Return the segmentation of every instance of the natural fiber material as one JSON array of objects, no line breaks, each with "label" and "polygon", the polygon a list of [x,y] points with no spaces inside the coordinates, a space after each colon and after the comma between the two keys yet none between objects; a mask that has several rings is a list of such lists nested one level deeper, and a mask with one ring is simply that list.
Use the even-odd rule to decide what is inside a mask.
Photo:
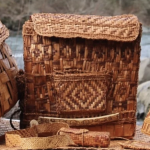
[{"label": "natural fiber material", "polygon": [[[11,147],[20,147],[23,149],[43,149],[54,148],[62,146],[67,146],[71,145],[75,146],[74,142],[66,135],[56,135],[57,132],[63,127],[67,128],[69,127],[67,124],[63,123],[54,123],[52,124],[44,124],[21,130],[19,130],[8,132],[5,134],[6,146]],[[42,136],[47,136],[49,137],[37,137],[41,135],[42,133]],[[52,136],[48,136],[50,135],[54,135]]]},{"label": "natural fiber material", "polygon": [[43,137],[37,138],[39,137],[28,138],[24,138],[22,139],[21,144],[22,149],[46,149],[60,147],[67,146],[65,147],[70,146],[75,146],[75,144],[73,142],[68,136],[64,135],[53,135],[55,136],[47,137]]},{"label": "natural fiber material", "polygon": [[142,131],[144,133],[148,135],[150,135],[150,111],[149,111],[145,119],[143,124],[141,132]]},{"label": "natural fiber material", "polygon": [[150,136],[141,132],[142,127],[140,126],[136,126],[136,130],[135,135],[133,139],[137,141],[141,140],[145,142],[150,142]]},{"label": "natural fiber material", "polygon": [[55,75],[54,78],[55,86],[57,93],[56,97],[57,97],[56,105],[58,114],[63,115],[69,115],[74,114],[78,116],[79,117],[86,116],[82,113],[86,113],[86,115],[93,113],[105,112],[106,108],[106,94],[108,90],[108,82],[110,83],[109,73],[107,77],[107,75],[102,75],[102,73],[83,73],[83,74],[79,72],[78,74],[77,74]]},{"label": "natural fiber material", "polygon": [[115,113],[117,114],[113,114],[100,117],[84,118],[64,118],[48,117],[41,117],[41,115],[38,119],[39,124],[45,123],[56,122],[64,122],[68,124],[70,126],[75,126],[73,127],[82,126],[86,126],[84,125],[89,126],[98,125],[109,122],[109,123],[114,121],[118,121],[119,119],[119,113]]},{"label": "natural fiber material", "polygon": [[110,143],[110,134],[107,132],[97,132],[89,131],[85,129],[81,129],[65,128],[61,128],[58,133],[60,135],[67,135],[73,140],[75,144],[82,146],[100,147],[108,147]]},{"label": "natural fiber material", "polygon": [[9,32],[7,28],[0,22],[0,88],[0,117],[4,115],[7,112],[14,106],[18,99],[18,94],[16,82],[15,78],[18,71],[17,65],[15,60],[13,56],[12,55],[11,49],[9,47],[5,42],[5,39],[9,36]]},{"label": "natural fiber material", "polygon": [[51,37],[53,36],[67,38],[73,38],[80,37],[90,39],[104,39],[120,41],[132,41],[136,39],[139,33],[139,30],[140,26],[137,17],[133,15],[126,15],[110,17],[98,16],[88,16],[90,15],[84,16],[80,15],[60,14],[46,14],[42,13],[44,14],[35,14],[31,16],[31,18],[33,22],[34,29],[39,35]]},{"label": "natural fiber material", "polygon": [[[81,147],[83,146],[77,147],[72,146],[70,147],[62,147],[56,148],[54,149],[60,150],[64,149],[65,150],[126,150],[126,147],[125,149],[121,147],[123,146],[119,145],[120,142],[123,143],[127,141],[121,140],[117,139],[119,140],[111,140],[110,142],[110,146],[107,148],[101,148],[85,147]],[[136,130],[134,138],[134,140],[139,141],[141,141],[150,142],[150,136],[146,135],[142,133],[141,132],[141,126],[136,126]],[[8,149],[6,150],[17,150],[22,148],[20,147],[13,148],[11,147],[7,147],[3,144],[5,143],[0,143],[0,149],[4,150]],[[6,126],[8,126],[7,124]]]},{"label": "natural fiber material", "polygon": [[115,121],[108,121],[91,126],[85,125],[81,128],[88,128],[89,130],[104,131],[109,131],[112,137],[118,137],[118,136],[130,138],[134,136],[136,121],[135,117],[136,107],[136,98],[140,52],[141,26],[136,17],[132,15],[127,15],[111,17],[89,16],[54,14],[36,14],[31,16],[31,19],[24,24],[23,28],[24,50],[25,72],[26,83],[25,96],[25,105],[22,124],[24,124],[24,127],[29,126],[30,120],[35,119],[37,120],[39,116],[47,117],[68,118],[90,118],[104,116],[119,113],[123,114]]},{"label": "natural fiber material", "polygon": [[150,143],[148,143],[140,141],[128,141],[123,143],[119,142],[119,143],[122,147],[127,148],[131,148],[135,150],[150,150]]},{"label": "natural fiber material", "polygon": [[[135,116],[134,111],[125,111],[127,112],[122,112],[114,114],[102,116],[100,117],[82,118],[66,118],[48,117],[44,117],[40,116],[38,119],[39,124],[45,123],[56,122],[64,122],[68,124],[69,124],[70,127],[79,128],[85,128],[94,131],[109,131],[112,138],[115,137],[120,137],[123,135],[124,135],[129,138],[130,138],[131,132],[132,134],[135,129],[135,124],[128,123],[134,121],[132,118]],[[116,124],[116,122],[120,122],[122,124]],[[128,129],[128,133],[127,131]]]},{"label": "natural fiber material", "polygon": [[3,43],[6,38],[8,38],[9,34],[9,32],[7,28],[6,29],[5,25],[2,24],[0,20],[0,45]]}]

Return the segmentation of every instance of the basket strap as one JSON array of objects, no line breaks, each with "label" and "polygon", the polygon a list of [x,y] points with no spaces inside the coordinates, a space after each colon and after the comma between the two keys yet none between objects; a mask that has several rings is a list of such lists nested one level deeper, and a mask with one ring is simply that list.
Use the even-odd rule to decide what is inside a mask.
[{"label": "basket strap", "polygon": [[[34,126],[33,127],[21,130],[18,130],[7,132],[5,135],[6,146],[11,147],[18,147],[24,149],[46,149],[60,147],[72,146],[76,146],[72,140],[68,135],[56,135],[55,132],[59,130],[60,130],[60,128],[64,127],[68,128],[69,127],[67,124],[63,123],[51,123],[53,124],[48,123],[50,124],[45,124]],[[47,132],[54,133],[53,136],[39,136],[42,135],[47,135],[44,133],[49,133]]]}]

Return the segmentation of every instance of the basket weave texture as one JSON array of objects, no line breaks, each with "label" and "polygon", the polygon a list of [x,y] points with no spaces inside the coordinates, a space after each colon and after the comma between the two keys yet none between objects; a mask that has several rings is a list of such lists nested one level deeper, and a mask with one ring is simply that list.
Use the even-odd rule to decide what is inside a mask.
[{"label": "basket weave texture", "polygon": [[16,102],[17,102],[18,98],[17,91],[17,87],[15,77],[17,73],[18,70],[16,62],[13,56],[12,55],[11,49],[9,47],[5,42],[5,39],[9,36],[9,32],[7,28],[0,22],[0,88],[0,117],[2,116],[13,107]]},{"label": "basket weave texture", "polygon": [[150,111],[149,111],[144,121],[141,131],[146,134],[149,135],[150,135]]},{"label": "basket weave texture", "polygon": [[150,144],[146,142],[140,141],[128,141],[123,143],[119,142],[119,144],[124,148],[130,149],[129,148],[137,150],[150,150]]},{"label": "basket weave texture", "polygon": [[[32,119],[38,119],[39,116],[74,118],[86,118],[103,116],[122,112],[124,115],[110,124],[109,122],[95,126],[95,130],[101,131],[109,131],[112,136],[134,137],[135,125],[136,97],[138,76],[140,51],[141,25],[135,15],[126,15],[110,17],[57,14],[40,14],[35,14],[31,16],[31,19],[26,22],[23,27],[24,51],[25,70],[26,86],[24,115],[22,123],[26,126],[29,125],[29,121]],[[123,131],[129,129],[127,133]],[[94,126],[90,128],[93,130]]]},{"label": "basket weave texture", "polygon": [[[55,75],[54,77],[55,87],[57,92],[56,95],[57,99],[56,102],[57,110],[59,114],[68,115],[74,114],[77,116],[82,116],[80,117],[96,112],[104,112],[106,109],[106,94],[108,90],[107,86],[109,81],[109,75],[103,75],[99,73],[83,73],[83,74],[79,72],[78,74]],[[78,113],[81,112],[81,114]]]},{"label": "basket weave texture", "polygon": [[[101,148],[97,149],[99,148],[89,147],[71,147],[73,146],[69,147],[64,147],[56,148],[54,149],[61,150],[63,149],[68,150],[126,150],[126,148],[122,148],[120,144],[118,143],[123,143],[127,141],[119,140],[111,140],[110,142],[110,146],[107,148]],[[147,144],[149,144],[150,140],[150,136],[147,135],[142,133],[141,130],[141,126],[136,126],[136,132],[134,138],[134,140],[138,141],[142,141],[147,143],[143,143],[146,145]],[[8,149],[6,150],[14,150],[21,149],[21,147],[7,147],[4,143],[0,143],[0,149],[4,150]],[[5,121],[3,120],[5,123],[6,125],[6,119]],[[6,126],[8,129],[8,124]],[[143,149],[144,149],[144,145],[143,145]],[[127,145],[130,146],[130,144]],[[17,123],[18,125],[18,122]]]},{"label": "basket weave texture", "polygon": [[36,33],[42,36],[52,37],[53,36],[67,38],[80,37],[88,39],[104,39],[120,41],[132,41],[136,39],[139,34],[139,30],[140,26],[137,17],[133,15],[125,15],[112,17],[94,16],[85,15],[85,16],[78,15],[62,14],[33,14],[31,17],[34,24],[34,29]]},{"label": "basket weave texture", "polygon": [[[11,131],[6,133],[5,136],[6,146],[11,147],[20,147],[23,149],[43,149],[54,148],[62,146],[67,146],[71,145],[75,146],[74,142],[67,136],[63,135],[56,135],[59,130],[63,127],[67,128],[69,127],[67,124],[63,123],[53,123],[51,124],[43,124],[29,128],[21,130]],[[44,136],[42,137],[39,136]]]}]

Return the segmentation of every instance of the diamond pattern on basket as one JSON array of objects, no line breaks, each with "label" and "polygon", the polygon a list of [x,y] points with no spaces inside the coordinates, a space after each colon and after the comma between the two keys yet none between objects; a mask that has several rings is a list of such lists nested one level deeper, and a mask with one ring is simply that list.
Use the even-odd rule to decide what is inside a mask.
[{"label": "diamond pattern on basket", "polygon": [[95,112],[101,112],[105,111],[106,107],[106,101],[107,83],[104,75],[102,73],[101,75],[96,73],[91,75],[89,72],[89,75],[82,74],[60,75],[56,75],[57,77],[54,76],[55,86],[55,87],[57,91],[57,106],[58,110],[57,110],[59,114],[68,113],[76,113],[85,112],[87,113],[88,112],[91,114]]}]

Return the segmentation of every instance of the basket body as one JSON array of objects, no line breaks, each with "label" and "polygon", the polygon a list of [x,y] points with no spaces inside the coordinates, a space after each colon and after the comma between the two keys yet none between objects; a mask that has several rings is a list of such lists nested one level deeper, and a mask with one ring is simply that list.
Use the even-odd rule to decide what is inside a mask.
[{"label": "basket body", "polygon": [[15,60],[13,56],[12,55],[11,49],[9,47],[5,42],[5,39],[9,36],[9,32],[7,28],[0,22],[0,88],[0,117],[4,115],[7,112],[14,106],[18,99],[18,92],[16,83],[16,79],[15,78],[18,71],[17,65]]},{"label": "basket body", "polygon": [[[136,97],[140,51],[141,27],[136,17],[131,15],[127,16],[106,17],[92,16],[69,15],[57,14],[36,14],[31,16],[31,20],[26,22],[23,27],[24,54],[26,81],[25,106],[22,124],[26,127],[31,119],[36,119],[40,116],[51,117],[80,118],[104,116],[122,112],[118,120],[110,123],[109,122],[97,125],[98,126],[86,126],[81,128],[87,128],[94,131],[109,131],[112,137],[116,136],[120,136],[132,138],[134,136],[135,128]],[[112,76],[108,73],[112,71]]]}]

